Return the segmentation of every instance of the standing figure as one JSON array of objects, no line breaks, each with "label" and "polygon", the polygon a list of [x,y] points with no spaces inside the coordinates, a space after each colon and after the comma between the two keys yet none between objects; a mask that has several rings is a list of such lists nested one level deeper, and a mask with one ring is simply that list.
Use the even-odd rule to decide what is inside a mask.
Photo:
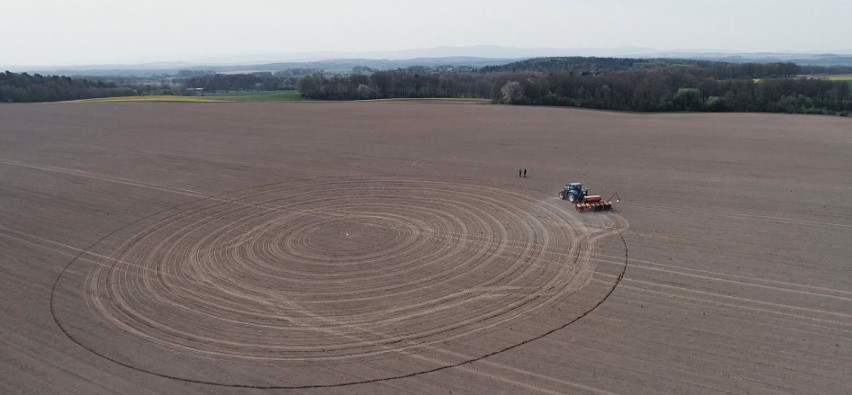
[{"label": "standing figure", "polygon": [[527,171],[524,167],[523,172],[523,178],[526,178]]},{"label": "standing figure", "polygon": [[523,176],[522,175],[522,169],[519,169],[519,177]]}]

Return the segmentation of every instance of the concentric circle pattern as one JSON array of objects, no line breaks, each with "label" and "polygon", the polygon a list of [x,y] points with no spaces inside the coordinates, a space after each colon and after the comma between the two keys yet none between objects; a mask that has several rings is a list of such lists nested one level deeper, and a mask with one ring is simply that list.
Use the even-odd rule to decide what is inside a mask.
[{"label": "concentric circle pattern", "polygon": [[450,182],[381,179],[291,183],[247,190],[231,196],[208,199],[148,222],[96,264],[89,265],[82,280],[83,298],[103,326],[171,352],[195,354],[210,358],[258,363],[291,364],[344,361],[408,355],[469,335],[487,336],[489,329],[516,322],[584,287],[591,279],[593,242],[614,230],[588,230],[566,206],[536,199],[512,190]]}]

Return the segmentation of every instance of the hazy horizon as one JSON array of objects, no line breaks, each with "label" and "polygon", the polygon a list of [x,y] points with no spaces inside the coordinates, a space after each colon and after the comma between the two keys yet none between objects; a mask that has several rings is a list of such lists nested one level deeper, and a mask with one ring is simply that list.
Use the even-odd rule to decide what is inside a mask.
[{"label": "hazy horizon", "polygon": [[46,0],[9,3],[0,18],[0,30],[7,39],[0,42],[1,65],[54,66],[208,61],[212,59],[329,52],[366,53],[491,45],[511,48],[564,50],[646,48],[662,52],[691,51],[714,52],[799,52],[804,53],[851,52],[852,25],[845,20],[852,12],[852,2],[837,0],[807,1],[796,0],[778,1],[758,0],[746,2],[722,0],[710,4],[687,1],[653,0],[637,3],[624,0],[570,1],[545,0],[531,1],[519,6],[514,2],[473,0],[461,3],[442,0],[413,4],[383,0],[363,0],[356,3],[330,0],[296,4],[265,0],[191,2],[158,0],[128,2],[85,0],[69,3]]}]

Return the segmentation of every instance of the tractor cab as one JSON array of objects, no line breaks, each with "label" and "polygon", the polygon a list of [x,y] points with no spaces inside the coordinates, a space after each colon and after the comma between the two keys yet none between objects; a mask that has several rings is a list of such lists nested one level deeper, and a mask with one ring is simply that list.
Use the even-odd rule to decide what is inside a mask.
[{"label": "tractor cab", "polygon": [[588,194],[588,189],[582,187],[582,183],[576,182],[566,184],[562,191],[560,191],[559,196],[561,199],[568,200],[573,203],[578,202],[582,202]]}]

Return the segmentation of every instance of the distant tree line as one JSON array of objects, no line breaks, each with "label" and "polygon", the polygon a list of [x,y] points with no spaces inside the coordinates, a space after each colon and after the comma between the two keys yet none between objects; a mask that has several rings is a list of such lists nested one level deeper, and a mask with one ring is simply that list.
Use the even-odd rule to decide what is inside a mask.
[{"label": "distant tree line", "polygon": [[176,77],[165,74],[161,75],[153,75],[141,77],[139,76],[114,76],[82,75],[72,77],[74,78],[80,78],[92,81],[102,81],[105,83],[111,83],[117,86],[132,88],[139,96],[158,95],[173,95],[180,90],[180,86],[176,81],[180,80],[180,77]]},{"label": "distant tree line", "polygon": [[326,100],[350,100],[396,98],[481,98],[508,104],[565,106],[628,111],[729,111],[811,113],[848,115],[852,110],[851,83],[801,76],[828,74],[852,74],[852,66],[799,66],[793,63],[736,63],[700,60],[575,57],[555,57],[530,59],[503,65],[478,68],[451,66],[413,66],[395,70],[383,71],[355,65],[349,74],[328,74],[314,68],[299,68],[276,72],[216,74],[209,70],[181,70],[175,75],[76,78],[9,73],[0,74],[0,102],[22,102],[51,101],[116,96],[181,93],[186,88],[201,88],[206,92],[251,90],[266,91],[298,89],[304,97]]},{"label": "distant tree line", "polygon": [[[802,68],[792,63],[741,64],[707,61],[659,59],[581,58],[539,58],[498,66],[490,66],[469,72],[445,72],[434,69],[414,68],[377,72],[367,75],[312,75],[302,78],[297,85],[301,94],[308,98],[332,100],[350,100],[384,98],[487,98],[499,103],[514,104],[565,106],[628,111],[710,111],[814,113],[848,115],[852,108],[852,98],[849,85],[843,82],[814,78],[799,77]],[[826,71],[812,66],[807,69],[812,72]]]},{"label": "distant tree line", "polygon": [[589,75],[607,74],[611,72],[656,70],[670,68],[689,68],[695,73],[719,79],[760,78],[784,78],[801,74],[802,68],[796,64],[788,62],[762,63],[735,63],[701,60],[657,58],[651,59],[581,57],[551,57],[530,59],[503,65],[482,67],[478,72],[483,73],[537,73],[541,74],[558,73]]},{"label": "distant tree line", "polygon": [[73,79],[69,77],[55,76],[43,76],[39,74],[13,73],[8,71],[0,74],[0,102],[10,103],[15,102],[38,102],[59,101],[118,96],[130,96],[138,94],[134,89],[127,87],[120,87],[115,84],[101,81],[92,81],[84,79]]},{"label": "distant tree line", "polygon": [[658,70],[638,72],[624,72],[591,76],[552,73],[546,76],[522,75],[508,75],[501,78],[492,96],[495,100],[503,103],[566,106],[629,111],[776,112],[833,114],[847,115],[852,109],[852,97],[848,83],[811,78],[717,79],[691,73],[689,68],[668,68]]},{"label": "distant tree line", "polygon": [[335,75],[327,78],[320,73],[304,77],[298,83],[297,88],[304,97],[327,100],[345,100],[395,98],[490,98],[493,80],[474,73],[446,73],[403,70],[401,71],[380,71],[370,75],[356,74],[347,76]]},{"label": "distant tree line", "polygon": [[287,72],[278,72],[274,74],[270,72],[256,72],[258,73],[236,74],[211,74],[199,76],[194,76],[187,78],[184,82],[185,87],[190,88],[202,88],[206,91],[230,91],[251,90],[268,91],[296,89],[296,85],[298,78],[291,75]]}]

